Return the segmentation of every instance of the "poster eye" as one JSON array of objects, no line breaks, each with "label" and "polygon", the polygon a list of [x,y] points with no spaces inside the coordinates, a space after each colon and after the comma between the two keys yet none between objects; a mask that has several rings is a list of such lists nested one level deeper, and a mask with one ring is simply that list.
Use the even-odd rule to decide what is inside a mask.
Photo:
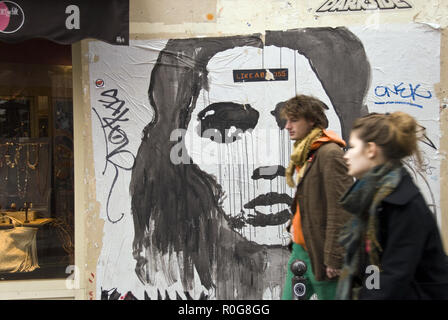
[{"label": "poster eye", "polygon": [[231,102],[220,102],[211,104],[201,111],[198,115],[199,126],[197,128],[197,134],[203,138],[207,138],[217,143],[231,143],[241,138],[242,135],[245,131],[254,129],[259,119],[259,112],[251,107],[249,104],[239,104]]},{"label": "poster eye", "polygon": [[284,129],[286,124],[286,120],[282,118],[281,117],[281,110],[285,107],[286,103],[285,101],[277,103],[275,108],[271,113],[275,118],[278,126],[280,129]]}]

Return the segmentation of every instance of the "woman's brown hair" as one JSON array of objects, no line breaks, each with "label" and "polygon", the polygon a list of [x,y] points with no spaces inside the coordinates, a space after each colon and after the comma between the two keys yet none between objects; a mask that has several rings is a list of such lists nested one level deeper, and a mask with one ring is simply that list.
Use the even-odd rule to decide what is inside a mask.
[{"label": "woman's brown hair", "polygon": [[418,163],[421,167],[422,162],[420,153],[418,147],[418,139],[417,132],[420,127],[415,119],[411,115],[398,111],[396,112],[383,114],[373,113],[357,119],[353,124],[352,131],[356,131],[358,138],[365,142],[373,142],[381,147],[387,160],[392,161],[399,161],[404,158],[414,154],[417,158]]}]

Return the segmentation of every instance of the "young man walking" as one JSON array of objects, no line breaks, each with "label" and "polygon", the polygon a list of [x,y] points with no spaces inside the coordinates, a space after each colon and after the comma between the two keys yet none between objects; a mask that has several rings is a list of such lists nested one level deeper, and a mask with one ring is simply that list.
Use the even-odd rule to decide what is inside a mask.
[{"label": "young man walking", "polygon": [[340,207],[339,201],[344,193],[352,185],[353,180],[347,173],[347,167],[343,159],[345,143],[337,134],[326,129],[328,125],[328,120],[325,114],[326,105],[314,97],[303,95],[299,95],[287,101],[281,113],[286,122],[285,128],[289,133],[290,139],[295,141],[289,165],[286,171],[286,179],[289,186],[297,188],[292,206],[293,217],[289,230],[292,236],[292,251],[287,267],[287,274],[282,299],[287,300],[292,299],[292,289],[291,282],[293,275],[290,269],[291,263],[298,259],[304,261],[307,265],[305,276],[307,280],[307,289],[306,300],[316,293],[318,300],[329,300],[334,299],[338,276],[342,265],[344,252],[338,241],[339,232],[349,218],[349,214]]}]

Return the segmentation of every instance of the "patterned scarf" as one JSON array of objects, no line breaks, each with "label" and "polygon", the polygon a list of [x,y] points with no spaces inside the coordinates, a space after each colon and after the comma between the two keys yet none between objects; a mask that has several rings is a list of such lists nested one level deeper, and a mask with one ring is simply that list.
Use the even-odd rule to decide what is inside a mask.
[{"label": "patterned scarf", "polygon": [[336,299],[345,300],[353,298],[357,299],[358,288],[353,289],[354,285],[353,281],[359,270],[363,251],[366,250],[369,257],[370,264],[378,266],[381,271],[380,258],[382,250],[377,238],[378,234],[378,215],[376,210],[382,200],[395,190],[402,178],[401,164],[388,163],[375,167],[368,172],[359,180],[357,180],[341,199],[341,204],[345,210],[353,214],[352,218],[344,227],[339,238],[339,242],[346,250],[344,265],[342,269],[338,284],[336,295]]},{"label": "patterned scarf", "polygon": [[286,180],[288,185],[292,188],[294,188],[296,184],[294,182],[293,177],[295,170],[296,166],[300,168],[300,170],[297,176],[297,184],[303,174],[305,167],[306,161],[308,157],[311,146],[314,142],[322,136],[323,130],[319,128],[313,128],[310,132],[306,137],[301,140],[299,140],[294,143],[293,150],[288,167],[285,172]]}]

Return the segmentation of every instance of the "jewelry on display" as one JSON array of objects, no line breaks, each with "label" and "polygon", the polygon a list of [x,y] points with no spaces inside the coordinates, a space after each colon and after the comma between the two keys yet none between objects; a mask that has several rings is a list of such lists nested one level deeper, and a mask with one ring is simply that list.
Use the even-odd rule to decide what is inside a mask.
[{"label": "jewelry on display", "polygon": [[[31,143],[27,145],[27,165],[30,169],[35,170],[38,164],[39,160],[39,147],[37,143],[36,144],[32,143],[32,144]],[[30,145],[32,145],[34,146],[35,160],[34,164],[30,162],[30,153],[29,148],[30,150]]]},{"label": "jewelry on display", "polygon": [[[28,168],[26,164],[22,170],[18,164],[16,174],[17,172],[17,187],[18,195],[21,199],[25,197],[27,193],[28,179]],[[17,159],[20,160],[20,150],[22,149],[22,145],[19,145],[17,149],[16,148],[16,153]],[[24,183],[21,185],[20,175],[20,171],[25,171]],[[19,161],[17,162],[20,163]]]},{"label": "jewelry on display", "polygon": [[[6,154],[8,146],[7,144],[0,144],[0,147],[5,150],[2,150],[0,153],[0,168],[3,168],[4,164],[6,169],[5,172],[5,177],[4,179],[7,184],[8,178],[8,176],[9,172],[8,167],[6,164]],[[2,148],[4,147],[6,147],[6,148]]]},{"label": "jewelry on display", "polygon": [[[3,166],[3,162],[5,161],[3,161],[5,154],[2,152],[0,152],[0,168],[4,167]],[[2,147],[5,145],[1,144],[0,146]]]},{"label": "jewelry on display", "polygon": [[[46,166],[44,161],[42,164],[39,169],[40,170],[36,170],[36,172],[37,178],[36,176],[38,190],[40,195],[44,197],[46,193],[48,185],[48,172],[49,168],[48,163]],[[45,146],[48,146],[49,149],[49,145],[40,143],[39,146],[39,150]],[[45,149],[43,149],[44,154],[45,153]],[[46,169],[45,173],[44,169]]]},{"label": "jewelry on display", "polygon": [[16,153],[14,157],[14,161],[11,161],[11,154],[9,154],[9,146],[14,146],[14,143],[8,143],[7,141],[6,146],[7,144],[7,150],[8,154],[5,154],[5,162],[8,167],[13,168],[18,164],[19,156],[20,152],[19,148],[16,149]]}]

